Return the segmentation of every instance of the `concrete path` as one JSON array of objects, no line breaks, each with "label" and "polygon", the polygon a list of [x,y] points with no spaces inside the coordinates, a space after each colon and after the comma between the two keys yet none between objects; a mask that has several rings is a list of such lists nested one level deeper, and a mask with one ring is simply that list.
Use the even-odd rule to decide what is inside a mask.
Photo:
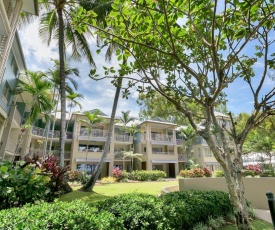
[{"label": "concrete path", "polygon": [[271,218],[270,211],[268,210],[256,209],[254,210],[255,212],[256,217],[272,224],[272,220]]}]

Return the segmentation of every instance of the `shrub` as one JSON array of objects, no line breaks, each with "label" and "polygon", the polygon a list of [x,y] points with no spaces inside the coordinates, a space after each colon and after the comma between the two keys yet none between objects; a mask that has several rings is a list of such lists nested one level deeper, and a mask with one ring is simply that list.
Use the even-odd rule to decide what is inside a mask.
[{"label": "shrub", "polygon": [[164,171],[156,170],[136,170],[131,173],[127,173],[126,175],[129,180],[144,181],[156,181],[162,178],[164,178],[166,177],[166,173]]},{"label": "shrub", "polygon": [[[161,197],[164,203],[164,212],[167,217],[167,221],[172,229],[184,229],[188,230],[195,226],[197,222],[206,223],[211,215],[214,219],[220,216],[225,216],[229,213],[233,213],[233,209],[229,197],[228,193],[220,191],[200,191],[191,190],[187,191],[176,192],[170,193]],[[175,217],[173,213],[176,213]]]},{"label": "shrub", "polygon": [[208,167],[204,167],[203,169],[204,173],[204,176],[207,177],[212,177],[212,169],[211,171]]},{"label": "shrub", "polygon": [[113,176],[117,182],[121,181],[124,177],[124,175],[123,171],[120,170],[119,167],[116,167],[114,168],[112,174],[113,172]]},{"label": "shrub", "polygon": [[78,182],[81,182],[83,176],[83,172],[79,171],[68,171],[68,180],[71,182],[76,182],[74,181]]},{"label": "shrub", "polygon": [[24,161],[18,162],[14,167],[11,162],[6,161],[2,161],[0,164],[0,209],[9,208],[15,206],[21,206],[27,203],[32,203],[39,200],[45,200],[49,199],[50,190],[50,186],[49,182],[51,181],[50,177],[46,175],[41,175],[41,170],[33,164],[26,164]]},{"label": "shrub", "polygon": [[248,170],[245,169],[241,170],[241,172],[242,176],[247,177],[247,176],[254,177],[254,172],[252,170]]},{"label": "shrub", "polygon": [[115,182],[114,177],[105,177],[101,179],[101,183],[107,184],[112,183],[114,183]]},{"label": "shrub", "polygon": [[166,218],[163,212],[163,202],[158,198],[154,196],[145,194],[127,194],[105,200],[96,204],[96,206],[99,210],[99,212],[103,211],[103,210],[112,214],[117,218],[122,218],[125,229],[133,229],[137,230],[144,229],[171,229],[167,224]]},{"label": "shrub", "polygon": [[192,178],[193,176],[193,171],[191,170],[181,170],[179,175],[182,177],[187,178]]},{"label": "shrub", "polygon": [[204,177],[204,170],[200,168],[195,167],[195,168],[192,169],[193,175],[193,177]]},{"label": "shrub", "polygon": [[252,176],[257,175],[261,175],[262,173],[262,171],[259,165],[248,165],[244,168],[245,170],[245,175],[250,175]]},{"label": "shrub", "polygon": [[215,170],[214,173],[214,177],[224,177],[224,171],[222,170]]},{"label": "shrub", "polygon": [[4,210],[0,212],[0,229],[77,229],[81,230],[94,229],[124,229],[121,218],[116,218],[113,214],[106,212],[108,211],[101,210],[99,214],[98,211],[95,207],[88,206],[84,201],[77,200],[69,203],[60,201],[53,203],[42,203],[38,205],[26,205],[20,209],[12,208],[8,210]]}]

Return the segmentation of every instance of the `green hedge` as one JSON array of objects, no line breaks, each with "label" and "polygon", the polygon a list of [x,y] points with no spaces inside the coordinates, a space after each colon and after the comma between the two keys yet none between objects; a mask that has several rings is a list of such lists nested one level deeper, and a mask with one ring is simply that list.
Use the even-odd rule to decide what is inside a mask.
[{"label": "green hedge", "polygon": [[103,210],[99,214],[96,208],[88,206],[84,201],[74,201],[70,203],[63,202],[47,203],[42,203],[38,205],[26,205],[21,208],[13,208],[6,210],[0,211],[0,229],[34,229],[32,230],[41,229],[68,229],[72,230],[74,229],[81,230],[94,229],[98,230],[113,229],[124,229],[122,222],[120,218],[116,218],[115,215]]},{"label": "green hedge", "polygon": [[137,170],[130,173],[124,172],[124,177],[130,180],[143,181],[156,181],[162,178],[166,178],[166,173],[164,171],[156,170]]},{"label": "green hedge", "polygon": [[27,205],[21,208],[14,208],[0,211],[0,229],[77,229],[81,230],[92,229],[114,229],[118,230],[125,229],[130,229],[134,230],[147,229],[161,230],[178,229],[186,230],[192,229],[198,222],[207,223],[210,217],[213,218],[221,216],[225,216],[232,212],[232,207],[227,193],[219,191],[186,191],[182,192],[177,192],[162,196],[159,198],[151,195],[143,194],[127,194],[107,199],[97,203],[92,207],[88,206],[84,201],[74,201],[70,203],[61,202],[49,203],[42,203],[38,205]]}]

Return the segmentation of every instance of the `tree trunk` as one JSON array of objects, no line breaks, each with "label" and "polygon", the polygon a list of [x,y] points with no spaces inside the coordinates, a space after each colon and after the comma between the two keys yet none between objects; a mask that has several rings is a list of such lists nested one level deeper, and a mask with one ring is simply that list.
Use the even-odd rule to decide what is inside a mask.
[{"label": "tree trunk", "polygon": [[64,23],[63,18],[62,5],[64,4],[64,0],[61,0],[57,6],[56,5],[57,9],[59,28],[59,52],[60,72],[60,89],[61,109],[61,120],[60,141],[60,166],[63,167],[64,165],[64,156],[65,140],[66,136],[65,132],[66,118],[66,101],[65,82],[65,78],[64,65],[65,61],[64,58],[65,54],[64,41]]},{"label": "tree trunk", "polygon": [[92,174],[89,180],[84,186],[79,189],[82,191],[87,191],[85,192],[92,191],[95,184],[102,170],[106,158],[108,153],[112,135],[114,125],[114,121],[117,107],[119,97],[121,88],[122,78],[118,80],[118,84],[116,90],[112,111],[109,128],[108,131],[107,140],[105,144],[102,156],[100,161],[95,170]]}]

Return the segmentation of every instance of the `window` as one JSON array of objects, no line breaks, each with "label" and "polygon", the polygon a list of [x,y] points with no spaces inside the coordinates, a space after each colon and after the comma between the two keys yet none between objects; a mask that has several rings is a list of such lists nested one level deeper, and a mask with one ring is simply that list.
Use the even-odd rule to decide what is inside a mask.
[{"label": "window", "polygon": [[18,72],[18,66],[14,57],[13,55],[11,62],[11,65],[15,76],[17,76]]},{"label": "window", "polygon": [[212,157],[212,153],[209,147],[204,147],[204,156],[207,157]]},{"label": "window", "polygon": [[153,153],[157,154],[162,152],[162,148],[152,148],[152,153]]},{"label": "window", "polygon": [[158,170],[163,171],[163,165],[152,165],[152,169],[154,170]]},{"label": "window", "polygon": [[87,174],[91,174],[94,170],[95,172],[95,170],[97,166],[96,164],[87,164],[83,163],[81,164],[77,164],[77,169],[78,171],[87,172]]}]

